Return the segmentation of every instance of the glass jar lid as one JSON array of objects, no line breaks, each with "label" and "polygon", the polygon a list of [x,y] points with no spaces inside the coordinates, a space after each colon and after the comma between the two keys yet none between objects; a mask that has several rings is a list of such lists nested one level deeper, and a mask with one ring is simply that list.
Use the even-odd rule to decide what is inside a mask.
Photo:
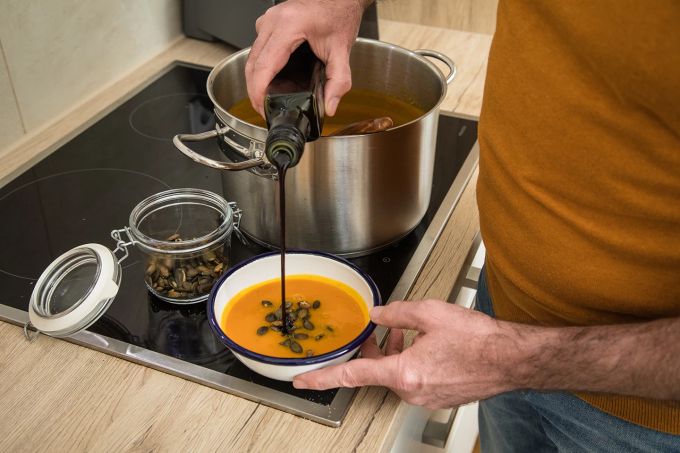
[{"label": "glass jar lid", "polygon": [[162,255],[190,254],[210,247],[224,240],[238,225],[240,213],[237,217],[230,203],[220,196],[207,190],[191,188],[180,188],[160,192],[141,201],[131,212],[129,222],[129,233],[134,243],[147,253]]},{"label": "glass jar lid", "polygon": [[74,248],[63,254],[51,263],[38,280],[30,298],[29,307],[29,323],[39,331],[54,337],[62,337],[71,335],[90,326],[106,311],[117,294],[121,279],[121,265],[112,251],[102,245],[90,243]]}]

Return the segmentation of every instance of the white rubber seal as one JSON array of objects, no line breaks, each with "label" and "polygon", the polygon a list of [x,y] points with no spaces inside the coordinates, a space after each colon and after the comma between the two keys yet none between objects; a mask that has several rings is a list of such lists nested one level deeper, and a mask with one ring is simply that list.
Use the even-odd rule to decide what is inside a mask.
[{"label": "white rubber seal", "polygon": [[[60,256],[49,265],[41,275],[32,293],[28,311],[30,323],[39,331],[48,335],[63,336],[71,335],[88,326],[83,324],[94,312],[100,308],[103,301],[111,299],[117,294],[119,287],[114,280],[116,269],[119,265],[113,253],[107,248],[99,244],[90,243],[72,249]],[[59,265],[63,265],[64,261],[71,257],[77,249],[88,249],[94,252],[99,263],[100,271],[97,280],[89,293],[81,303],[69,312],[54,318],[48,318],[40,315],[35,309],[38,304],[37,298],[46,281]]]}]

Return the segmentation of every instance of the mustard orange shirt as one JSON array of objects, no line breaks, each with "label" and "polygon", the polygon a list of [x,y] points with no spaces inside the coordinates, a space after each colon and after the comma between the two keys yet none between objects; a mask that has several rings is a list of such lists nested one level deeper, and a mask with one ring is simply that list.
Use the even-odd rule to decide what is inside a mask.
[{"label": "mustard orange shirt", "polygon": [[[482,236],[487,248],[487,267],[490,292],[498,319],[551,326],[623,323],[680,316],[680,0],[582,0],[578,1],[500,0],[497,28],[490,54],[479,133],[481,151],[478,196]],[[609,413],[658,430],[680,434],[680,403],[600,394],[578,395]]]}]

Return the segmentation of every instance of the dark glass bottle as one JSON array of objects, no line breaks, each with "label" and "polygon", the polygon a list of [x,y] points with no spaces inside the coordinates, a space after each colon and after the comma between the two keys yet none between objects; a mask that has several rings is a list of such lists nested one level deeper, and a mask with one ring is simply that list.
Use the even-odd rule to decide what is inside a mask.
[{"label": "dark glass bottle", "polygon": [[268,159],[277,166],[284,165],[291,167],[296,166],[302,155],[305,143],[316,140],[320,136],[323,126],[324,111],[323,90],[325,79],[325,66],[315,55],[306,41],[291,55],[287,64],[275,77],[268,87],[265,102],[265,116],[269,132],[265,146],[265,153]]}]

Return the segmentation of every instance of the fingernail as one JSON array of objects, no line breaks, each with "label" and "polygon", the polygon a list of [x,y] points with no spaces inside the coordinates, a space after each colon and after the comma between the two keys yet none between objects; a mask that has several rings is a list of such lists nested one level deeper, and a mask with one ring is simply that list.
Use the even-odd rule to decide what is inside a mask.
[{"label": "fingernail", "polygon": [[293,382],[293,386],[298,389],[305,389],[309,388],[303,380],[299,379],[294,379]]},{"label": "fingernail", "polygon": [[380,306],[376,306],[371,309],[369,314],[371,318],[371,319],[375,319],[379,317],[384,308]]},{"label": "fingernail", "polygon": [[329,116],[333,116],[335,113],[337,107],[340,100],[340,98],[336,97],[332,97],[328,102],[327,112]]}]

